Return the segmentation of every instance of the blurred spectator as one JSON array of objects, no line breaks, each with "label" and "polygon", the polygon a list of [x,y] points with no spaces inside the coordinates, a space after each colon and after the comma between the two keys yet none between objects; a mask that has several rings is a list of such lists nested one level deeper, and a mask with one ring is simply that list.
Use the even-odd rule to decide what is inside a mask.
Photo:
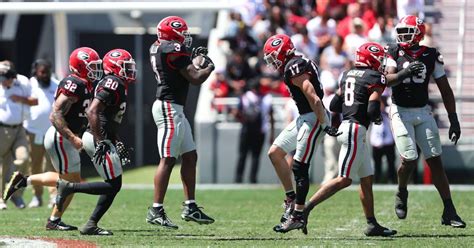
[{"label": "blurred spectator", "polygon": [[366,31],[370,30],[377,22],[377,16],[373,8],[371,0],[359,0],[360,5],[361,3],[362,20],[363,20],[366,27]]},{"label": "blurred spectator", "polygon": [[364,33],[364,24],[361,18],[354,18],[352,24],[351,32],[350,34],[346,36],[344,43],[344,48],[348,55],[350,60],[353,61],[355,60],[355,54],[357,49],[362,45],[368,41],[367,38]]},{"label": "blurred spectator", "polygon": [[320,61],[320,65],[321,69],[330,71],[333,75],[334,78],[338,78],[340,74],[346,69],[350,68],[350,62],[347,53],[343,49],[343,38],[340,36],[334,36],[331,41],[331,45],[325,49],[321,55]]},{"label": "blurred spectator", "polygon": [[375,175],[374,179],[376,183],[382,183],[382,160],[385,155],[386,158],[388,169],[387,181],[390,183],[397,183],[397,175],[395,171],[395,146],[394,139],[392,133],[390,124],[390,120],[388,114],[385,110],[387,95],[382,98],[381,110],[381,114],[383,119],[382,125],[372,125],[370,131],[370,143],[372,147],[372,152],[374,163]]},{"label": "blurred spectator", "polygon": [[[6,183],[10,176],[12,164],[17,168],[13,168],[26,175],[29,158],[29,154],[25,130],[22,125],[25,115],[30,106],[38,104],[38,100],[33,94],[30,87],[20,82],[17,78],[17,73],[12,67],[10,62],[1,62],[0,65],[0,145],[0,168],[2,172],[2,179],[0,192],[3,192]],[[18,190],[11,198],[12,202],[19,208],[24,208],[25,206],[22,196],[23,190]],[[0,198],[0,210],[6,209],[5,203]]]},{"label": "blurred spectator", "polygon": [[309,36],[313,41],[317,43],[320,49],[322,49],[330,44],[331,39],[336,33],[336,24],[335,20],[331,19],[328,12],[324,12],[321,16],[317,16],[310,20],[308,22],[306,26]]},{"label": "blurred spectator", "polygon": [[318,54],[319,54],[319,46],[314,41],[309,38],[308,33],[306,27],[301,27],[303,28],[300,28],[298,33],[291,36],[291,39],[295,47],[297,54],[302,54],[306,57],[312,60],[316,59]]},{"label": "blurred spectator", "polygon": [[240,96],[243,92],[247,80],[249,80],[253,75],[252,71],[247,61],[244,56],[245,56],[243,51],[235,51],[231,56],[230,60],[228,60],[226,68],[226,73],[229,80],[230,91],[229,92],[229,96]]},{"label": "blurred spectator", "polygon": [[238,22],[237,32],[235,36],[227,36],[222,39],[228,41],[230,49],[234,52],[239,52],[247,56],[256,56],[259,50],[257,45],[257,41],[254,39],[250,33],[250,30],[242,21]]},{"label": "blurred spectator", "polygon": [[278,6],[275,5],[271,7],[269,21],[270,19],[270,32],[273,33],[283,33],[285,32],[286,24],[285,17],[282,9]]},{"label": "blurred spectator", "polygon": [[[31,82],[32,90],[38,98],[38,105],[30,107],[30,117],[24,121],[24,126],[27,132],[31,154],[30,153],[31,161],[30,174],[37,174],[49,171],[55,171],[50,159],[45,150],[43,143],[44,137],[46,132],[51,125],[49,118],[54,100],[54,96],[58,85],[58,81],[51,77],[52,70],[52,66],[50,62],[42,59],[39,59],[33,63]],[[42,206],[43,202],[42,198],[43,190],[43,186],[33,186],[33,197],[28,207],[32,208]],[[56,187],[49,187],[50,197],[50,206],[54,205],[56,191]]]},{"label": "blurred spectator", "polygon": [[398,19],[400,19],[405,16],[410,15],[414,15],[420,17],[418,18],[424,19],[424,0],[397,0],[397,9]]},{"label": "blurred spectator", "polygon": [[259,81],[254,81],[248,85],[248,90],[240,98],[237,115],[237,119],[242,123],[239,146],[239,156],[236,169],[235,182],[238,183],[243,183],[243,176],[247,154],[251,151],[252,158],[249,183],[257,183],[260,155],[264,143],[265,135],[269,132],[270,143],[273,142],[274,134],[274,125],[272,103],[272,98],[270,94],[262,95],[259,89],[260,84]]},{"label": "blurred spectator", "polygon": [[[212,82],[210,86],[210,90],[213,92],[215,100],[217,98],[219,98],[228,97],[229,93],[229,86],[226,80],[225,75],[223,71],[216,70],[215,77],[214,81]],[[225,105],[215,105],[213,102],[213,108],[214,108],[219,112],[217,113],[221,113],[225,110]]]},{"label": "blurred spectator", "polygon": [[[341,147],[335,136],[325,135],[323,140],[324,162],[325,169],[322,184],[334,178],[338,175],[338,160],[339,152]],[[323,70],[320,75],[320,78],[323,85],[324,95],[323,99],[323,103],[326,109],[328,109],[331,101],[337,89],[337,82],[334,77],[329,71]],[[341,114],[339,113],[331,112],[331,126],[335,127],[339,127],[341,120]]]},{"label": "blurred spectator", "polygon": [[337,28],[337,33],[338,35],[343,37],[344,38],[349,34],[351,33],[352,22],[354,18],[359,17],[360,19],[361,15],[360,4],[358,3],[352,3],[347,6],[347,16],[338,23]]},{"label": "blurred spectator", "polygon": [[384,45],[395,42],[395,30],[393,24],[393,19],[391,18],[378,17],[377,22],[369,32],[368,35],[369,40]]}]

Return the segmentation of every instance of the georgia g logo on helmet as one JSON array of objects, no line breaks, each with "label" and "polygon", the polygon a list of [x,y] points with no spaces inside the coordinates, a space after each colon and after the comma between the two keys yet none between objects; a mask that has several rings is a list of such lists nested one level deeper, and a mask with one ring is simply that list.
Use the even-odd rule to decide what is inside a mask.
[{"label": "georgia g logo on helmet", "polygon": [[116,58],[121,56],[122,54],[122,53],[118,51],[115,51],[111,53],[110,56],[111,57],[112,57]]},{"label": "georgia g logo on helmet", "polygon": [[283,43],[282,39],[276,39],[271,42],[271,46],[276,47]]},{"label": "georgia g logo on helmet", "polygon": [[174,28],[180,28],[184,25],[180,22],[178,21],[174,21],[170,23],[170,26]]},{"label": "georgia g logo on helmet", "polygon": [[77,58],[81,60],[88,60],[90,58],[89,54],[83,51],[79,51],[77,55]]},{"label": "georgia g logo on helmet", "polygon": [[370,52],[375,53],[380,52],[380,49],[378,47],[374,46],[370,46],[367,48]]}]

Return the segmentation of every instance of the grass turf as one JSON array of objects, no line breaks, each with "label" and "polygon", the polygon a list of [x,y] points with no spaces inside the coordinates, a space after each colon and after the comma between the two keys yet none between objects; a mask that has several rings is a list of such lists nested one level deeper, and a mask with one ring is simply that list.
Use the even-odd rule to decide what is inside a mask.
[{"label": "grass turf", "polygon": [[[456,229],[440,225],[442,204],[436,191],[425,192],[411,191],[409,199],[409,213],[406,220],[397,220],[393,208],[393,192],[375,191],[376,216],[381,224],[398,230],[397,236],[389,238],[369,238],[364,236],[365,221],[356,191],[343,190],[316,208],[310,217],[309,228],[309,235],[305,236],[299,230],[284,234],[273,233],[272,228],[279,219],[282,212],[281,204],[283,196],[281,189],[264,189],[260,190],[209,190],[196,192],[199,202],[205,207],[204,211],[216,219],[216,223],[207,226],[184,222],[180,218],[183,195],[182,190],[168,190],[165,204],[168,215],[181,229],[175,230],[167,230],[145,223],[147,208],[152,200],[153,190],[121,190],[109,211],[100,222],[100,226],[113,231],[115,236],[107,237],[81,236],[77,231],[67,232],[45,231],[44,226],[50,210],[46,208],[18,210],[9,202],[9,210],[0,211],[0,236],[33,237],[41,237],[84,240],[93,242],[101,246],[257,246],[341,246],[360,247],[364,246],[389,247],[470,247],[474,242],[474,234],[471,229],[474,224],[474,213],[469,211],[474,204],[474,194],[470,192],[452,192],[459,213],[469,225],[466,229]],[[76,195],[73,202],[63,218],[68,224],[81,225],[87,220],[95,205],[97,197],[82,194]],[[136,177],[139,173],[134,174],[126,173],[124,181],[130,182],[130,176]],[[142,168],[140,173],[149,173],[154,168]],[[25,198],[29,200],[31,196],[27,191]],[[139,180],[140,184],[151,181]],[[311,187],[313,193],[316,186]]]}]

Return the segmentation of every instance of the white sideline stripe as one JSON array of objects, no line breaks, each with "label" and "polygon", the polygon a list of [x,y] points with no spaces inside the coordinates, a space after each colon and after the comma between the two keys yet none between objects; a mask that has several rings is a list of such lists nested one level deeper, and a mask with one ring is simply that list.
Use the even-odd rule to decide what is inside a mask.
[{"label": "white sideline stripe", "polygon": [[[277,184],[217,184],[197,184],[196,187],[199,190],[244,190],[251,189],[260,190],[279,189],[282,187]],[[153,190],[153,184],[124,184],[122,187],[123,189],[140,190]],[[436,191],[435,185],[409,185],[408,188],[409,191]],[[450,185],[451,191],[474,191],[474,185]],[[377,184],[372,187],[376,191],[396,191],[398,185],[379,185]],[[170,184],[168,188],[174,190],[178,189],[182,189],[182,184]],[[347,190],[356,191],[359,189],[359,185],[352,185],[347,188]],[[312,186],[313,191],[315,186]]]}]

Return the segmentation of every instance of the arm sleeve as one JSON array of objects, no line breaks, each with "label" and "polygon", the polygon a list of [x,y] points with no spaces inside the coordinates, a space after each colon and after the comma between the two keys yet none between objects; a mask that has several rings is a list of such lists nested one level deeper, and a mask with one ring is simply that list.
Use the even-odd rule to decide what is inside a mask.
[{"label": "arm sleeve", "polygon": [[436,59],[433,74],[432,74],[435,80],[442,77],[446,75],[446,73],[444,69],[444,61],[443,56],[438,52],[440,51],[436,51]]},{"label": "arm sleeve", "polygon": [[367,112],[369,117],[371,120],[372,121],[376,120],[381,114],[380,107],[380,101],[369,101]]},{"label": "arm sleeve", "polygon": [[331,101],[330,106],[330,111],[338,113],[341,113],[342,111],[342,109],[343,97],[337,94],[335,94]]}]

